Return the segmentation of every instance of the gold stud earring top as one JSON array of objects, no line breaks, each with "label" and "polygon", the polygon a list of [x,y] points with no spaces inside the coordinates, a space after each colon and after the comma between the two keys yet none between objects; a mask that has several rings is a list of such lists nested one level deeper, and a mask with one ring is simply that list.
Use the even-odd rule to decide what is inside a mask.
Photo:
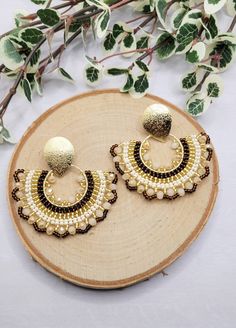
[{"label": "gold stud earring top", "polygon": [[65,172],[71,165],[73,160],[74,154],[74,148],[71,142],[67,139],[63,137],[59,136],[58,136],[48,140],[44,148],[44,156],[49,166],[57,176],[62,176]]},{"label": "gold stud earring top", "polygon": [[161,104],[152,104],[145,109],[143,116],[143,126],[147,132],[151,134],[154,138],[164,138],[168,136],[170,132],[171,129],[172,119],[169,109],[165,106]]}]

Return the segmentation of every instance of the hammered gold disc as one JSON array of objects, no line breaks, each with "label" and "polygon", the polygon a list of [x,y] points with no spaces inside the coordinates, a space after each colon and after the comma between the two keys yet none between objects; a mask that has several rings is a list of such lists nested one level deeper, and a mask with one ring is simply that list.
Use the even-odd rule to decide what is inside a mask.
[{"label": "hammered gold disc", "polygon": [[58,136],[48,140],[44,148],[44,156],[48,164],[48,165],[53,171],[56,175],[62,176],[68,168],[72,163],[73,158],[74,154],[74,148],[70,141],[67,139],[63,137]]},{"label": "hammered gold disc", "polygon": [[152,104],[145,109],[143,116],[143,126],[147,132],[148,132],[155,137],[164,137],[168,136],[171,128],[172,119],[169,110],[167,106],[160,104]]}]

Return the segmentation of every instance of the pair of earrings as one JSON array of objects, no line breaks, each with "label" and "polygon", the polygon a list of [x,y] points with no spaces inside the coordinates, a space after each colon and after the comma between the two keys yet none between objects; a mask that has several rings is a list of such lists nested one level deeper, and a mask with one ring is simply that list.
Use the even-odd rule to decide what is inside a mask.
[{"label": "pair of earrings", "polygon": [[[30,224],[39,232],[45,232],[49,235],[54,235],[58,237],[64,237],[78,233],[85,233],[98,222],[105,219],[111,206],[117,199],[116,184],[118,180],[117,176],[114,172],[92,171],[83,171],[77,166],[73,164],[74,148],[70,141],[62,137],[56,137],[49,140],[44,147],[44,156],[51,170],[31,170],[19,169],[15,171],[14,176],[15,186],[12,192],[13,199],[17,202],[19,216]],[[182,197],[187,193],[193,193],[202,179],[208,176],[210,172],[208,164],[211,159],[213,151],[210,145],[210,138],[204,132],[179,139],[170,133],[172,119],[167,107],[160,104],[153,104],[144,111],[143,126],[149,134],[142,142],[133,140],[111,146],[110,151],[116,168],[124,180],[127,188],[131,191],[136,191],[149,200],[158,199],[172,200],[178,197]],[[149,138],[162,142],[172,139],[171,147],[176,153],[176,157],[171,166],[155,168],[147,155],[150,148]],[[57,178],[63,175],[69,167],[77,171],[77,179],[79,190],[76,195],[66,200],[56,197],[52,187],[56,182]]]}]

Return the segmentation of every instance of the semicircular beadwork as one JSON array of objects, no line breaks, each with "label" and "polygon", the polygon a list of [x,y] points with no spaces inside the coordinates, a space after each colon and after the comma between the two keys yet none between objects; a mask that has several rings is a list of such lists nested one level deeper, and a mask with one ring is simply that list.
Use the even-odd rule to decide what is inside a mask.
[{"label": "semicircular beadwork", "polygon": [[52,171],[40,170],[30,170],[18,169],[14,174],[15,187],[12,191],[12,197],[17,203],[19,216],[33,226],[39,232],[45,232],[49,235],[54,235],[58,237],[64,237],[78,233],[85,233],[98,222],[105,219],[110,208],[117,198],[116,187],[117,179],[117,175],[112,172],[92,171],[86,171],[82,174],[85,178],[84,185],[84,190],[81,195],[77,194],[73,201],[57,199],[53,196],[51,185],[53,182]]},{"label": "semicircular beadwork", "polygon": [[154,169],[148,160],[146,162],[145,157],[150,146],[149,142],[131,141],[120,144],[113,145],[110,150],[116,168],[123,178],[128,189],[132,191],[136,191],[144,196],[147,200],[158,199],[167,199],[171,200],[183,196],[187,193],[192,193],[197,189],[197,185],[210,174],[209,163],[212,157],[213,150],[210,144],[210,137],[203,132],[197,135],[193,135],[179,139],[177,143],[176,140],[172,143],[172,148],[177,152],[178,160],[173,161],[173,167]]}]

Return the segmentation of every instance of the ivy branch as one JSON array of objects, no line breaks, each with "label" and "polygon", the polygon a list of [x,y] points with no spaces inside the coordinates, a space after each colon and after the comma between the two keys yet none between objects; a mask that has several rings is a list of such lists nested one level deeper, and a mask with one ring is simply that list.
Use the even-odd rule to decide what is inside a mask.
[{"label": "ivy branch", "polygon": [[[148,90],[150,83],[151,64],[154,58],[160,61],[166,61],[174,55],[182,55],[192,68],[183,77],[181,83],[182,89],[187,93],[186,110],[192,116],[201,115],[209,106],[212,101],[222,93],[223,85],[219,73],[227,69],[235,57],[236,43],[236,36],[232,33],[236,22],[236,9],[235,0],[218,0],[213,2],[209,0],[200,1],[171,0],[64,0],[57,4],[50,0],[29,0],[39,6],[37,11],[33,13],[18,12],[14,18],[16,26],[12,29],[0,35],[0,74],[4,77],[14,79],[13,84],[0,102],[0,143],[10,140],[10,135],[3,123],[3,119],[13,97],[20,88],[30,102],[34,92],[42,95],[43,76],[48,66],[52,63],[52,68],[46,72],[56,71],[64,80],[73,81],[72,77],[61,65],[61,56],[71,43],[81,37],[85,43],[91,35],[98,41],[104,53],[104,57],[100,59],[85,53],[87,63],[84,68],[86,83],[94,87],[106,77],[124,75],[124,83],[120,90],[127,93],[136,98],[144,96]],[[111,26],[112,11],[125,7],[130,6],[134,15],[124,22],[116,22]],[[227,14],[233,17],[227,32],[221,32],[217,22],[218,11],[222,11],[225,6]],[[104,66],[107,62],[118,57],[124,57],[125,68]],[[54,48],[54,35],[59,32],[63,33],[63,42],[58,46]],[[48,54],[43,55],[42,49],[48,49]],[[44,48],[47,43],[49,48]]]}]

